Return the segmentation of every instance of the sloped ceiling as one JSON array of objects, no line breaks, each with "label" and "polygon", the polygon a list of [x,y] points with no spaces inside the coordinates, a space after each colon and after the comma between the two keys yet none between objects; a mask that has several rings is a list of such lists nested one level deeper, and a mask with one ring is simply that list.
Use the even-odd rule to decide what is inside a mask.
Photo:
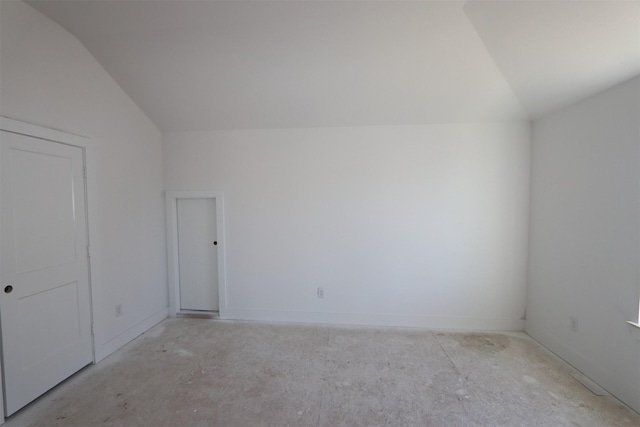
[{"label": "sloped ceiling", "polygon": [[516,120],[540,115],[640,73],[640,8],[637,1],[543,1],[314,1],[78,0],[36,0],[27,2],[74,34],[162,131],[412,124]]},{"label": "sloped ceiling", "polygon": [[490,1],[468,1],[464,9],[498,67],[525,108],[535,118],[551,111],[638,75],[640,70],[640,1]]}]

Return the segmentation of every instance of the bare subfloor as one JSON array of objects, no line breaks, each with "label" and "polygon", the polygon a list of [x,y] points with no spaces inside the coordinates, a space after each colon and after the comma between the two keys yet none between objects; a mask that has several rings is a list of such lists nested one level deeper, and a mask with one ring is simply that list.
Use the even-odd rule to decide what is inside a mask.
[{"label": "bare subfloor", "polygon": [[522,333],[482,333],[436,332],[415,329],[348,327],[220,321],[197,319],[168,319],[97,365],[87,368],[11,418],[6,426],[248,426],[379,426],[383,425],[450,426],[640,426],[640,416],[610,396],[597,396],[572,377],[574,370]]}]

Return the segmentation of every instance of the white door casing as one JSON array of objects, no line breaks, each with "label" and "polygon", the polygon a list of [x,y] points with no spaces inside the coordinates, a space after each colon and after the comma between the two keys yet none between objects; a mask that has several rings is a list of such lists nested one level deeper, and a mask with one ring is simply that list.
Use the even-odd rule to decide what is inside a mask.
[{"label": "white door casing", "polygon": [[178,244],[178,259],[180,298],[180,310],[218,311],[218,283],[217,252],[218,244],[216,232],[216,198],[179,198],[177,202]]},{"label": "white door casing", "polygon": [[224,218],[224,200],[223,193],[219,191],[197,190],[170,190],[165,192],[166,205],[168,263],[169,307],[170,316],[175,317],[180,311],[180,275],[178,229],[178,200],[189,199],[215,199],[215,235],[218,243],[215,252],[217,256],[218,310],[220,318],[225,319],[227,306],[226,295],[225,252]]},{"label": "white door casing", "polygon": [[0,117],[0,177],[0,224],[1,246],[0,269],[0,315],[2,323],[2,359],[4,382],[5,415],[9,415],[94,360],[93,338],[91,328],[91,305],[85,177],[85,157],[86,139]]}]

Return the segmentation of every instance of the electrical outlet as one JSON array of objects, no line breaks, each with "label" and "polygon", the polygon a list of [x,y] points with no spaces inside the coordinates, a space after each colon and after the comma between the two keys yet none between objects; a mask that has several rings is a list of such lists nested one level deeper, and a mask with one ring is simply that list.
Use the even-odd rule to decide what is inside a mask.
[{"label": "electrical outlet", "polygon": [[572,316],[570,316],[569,319],[569,326],[571,331],[576,332],[578,331],[578,320],[576,317]]},{"label": "electrical outlet", "polygon": [[122,304],[117,304],[115,307],[115,317],[120,317],[122,314]]},{"label": "electrical outlet", "polygon": [[318,287],[317,290],[317,297],[320,298],[324,298],[324,291],[323,287]]}]

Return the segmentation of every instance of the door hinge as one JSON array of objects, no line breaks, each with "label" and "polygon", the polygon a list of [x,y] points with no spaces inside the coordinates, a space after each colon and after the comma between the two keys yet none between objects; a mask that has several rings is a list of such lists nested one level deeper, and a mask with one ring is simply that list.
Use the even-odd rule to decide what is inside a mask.
[{"label": "door hinge", "polygon": [[87,171],[86,166],[83,166],[83,175],[84,179],[87,179]]}]

